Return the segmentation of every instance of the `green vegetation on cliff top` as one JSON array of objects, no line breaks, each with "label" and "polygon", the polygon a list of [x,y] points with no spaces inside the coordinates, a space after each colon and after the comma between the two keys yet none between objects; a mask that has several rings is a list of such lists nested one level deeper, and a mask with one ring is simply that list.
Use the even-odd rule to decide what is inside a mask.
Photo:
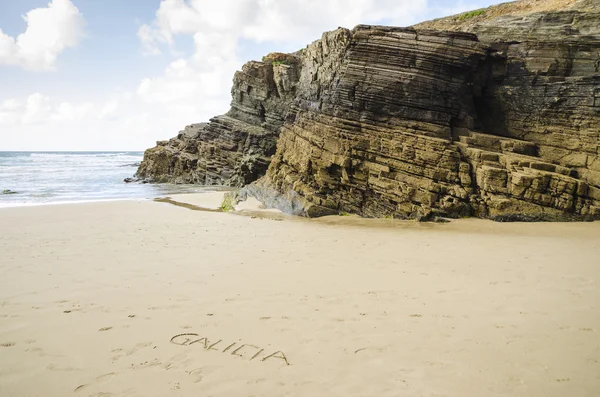
[{"label": "green vegetation on cliff top", "polygon": [[457,17],[457,21],[461,21],[469,19],[485,14],[485,10],[483,9],[480,9],[476,10],[464,13]]}]

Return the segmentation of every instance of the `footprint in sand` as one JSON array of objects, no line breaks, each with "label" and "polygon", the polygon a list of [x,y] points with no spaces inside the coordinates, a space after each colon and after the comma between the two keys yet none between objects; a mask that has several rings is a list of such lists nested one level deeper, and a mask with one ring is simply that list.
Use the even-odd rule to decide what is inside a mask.
[{"label": "footprint in sand", "polygon": [[132,349],[126,350],[123,354],[112,357],[112,360],[116,361],[124,357],[129,356],[130,356],[147,347],[151,346],[154,342],[147,342],[145,343],[140,343],[136,344]]},{"label": "footprint in sand", "polygon": [[60,367],[54,364],[51,364],[46,367],[46,368],[51,371],[56,371],[71,372],[79,370],[78,368],[68,367]]},{"label": "footprint in sand", "polygon": [[188,354],[179,354],[172,357],[171,358],[164,367],[165,370],[180,368],[184,369],[189,366],[192,362],[193,361],[189,358]]},{"label": "footprint in sand", "polygon": [[136,364],[131,364],[130,370],[131,369],[136,370],[150,367],[154,367],[162,365],[162,362],[157,359],[155,359],[151,361],[147,361]]},{"label": "footprint in sand", "polygon": [[[96,385],[100,385],[105,383],[109,381],[115,376],[118,375],[115,373],[108,373],[95,378],[95,380],[89,384],[84,384],[79,386],[74,389],[74,392],[78,392],[83,391],[91,386]],[[113,394],[105,393],[101,393],[94,396],[98,396],[105,395],[108,396]]]},{"label": "footprint in sand", "polygon": [[42,356],[45,355],[45,354],[41,348],[30,348],[32,349],[27,349],[26,352],[35,353],[41,353],[38,355]]},{"label": "footprint in sand", "polygon": [[202,378],[203,372],[202,368],[198,368],[190,371],[188,371],[188,373],[192,378],[192,382],[194,383],[198,383],[202,381]]},{"label": "footprint in sand", "polygon": [[258,379],[245,382],[248,384],[261,384],[267,382],[268,379],[266,378],[260,378]]},{"label": "footprint in sand", "polygon": [[108,381],[113,378],[116,374],[117,373],[107,373],[96,378],[96,383],[104,383]]},{"label": "footprint in sand", "polygon": [[386,351],[389,346],[385,346],[383,347],[368,347],[360,348],[354,351],[354,354],[357,354],[363,352],[373,352],[382,353]]}]

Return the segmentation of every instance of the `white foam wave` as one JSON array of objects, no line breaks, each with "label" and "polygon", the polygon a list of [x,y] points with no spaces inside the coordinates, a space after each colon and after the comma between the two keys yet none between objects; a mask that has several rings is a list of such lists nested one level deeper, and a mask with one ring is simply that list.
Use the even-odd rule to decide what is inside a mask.
[{"label": "white foam wave", "polygon": [[0,202],[0,209],[8,208],[27,207],[49,206],[60,205],[80,204],[91,203],[111,202],[130,201],[145,201],[152,200],[149,198],[116,198],[112,199],[103,199],[81,200],[62,201],[44,202],[8,202],[4,203]]}]

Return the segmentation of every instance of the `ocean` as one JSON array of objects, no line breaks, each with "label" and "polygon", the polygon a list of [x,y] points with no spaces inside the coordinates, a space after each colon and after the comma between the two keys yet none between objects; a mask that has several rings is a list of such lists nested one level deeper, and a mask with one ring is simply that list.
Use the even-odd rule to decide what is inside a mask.
[{"label": "ocean", "polygon": [[[0,152],[0,207],[6,207],[63,203],[131,199],[153,198],[178,193],[189,193],[206,191],[210,188],[195,185],[149,184],[131,183],[127,184],[123,180],[128,177],[132,177],[143,157],[143,152]],[[3,194],[6,189],[16,194]]]}]

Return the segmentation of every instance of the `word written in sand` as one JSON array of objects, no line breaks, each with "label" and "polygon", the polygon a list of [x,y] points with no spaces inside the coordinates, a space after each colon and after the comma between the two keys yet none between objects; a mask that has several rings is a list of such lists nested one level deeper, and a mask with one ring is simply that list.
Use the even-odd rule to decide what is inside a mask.
[{"label": "word written in sand", "polygon": [[186,333],[184,334],[178,334],[171,338],[170,342],[177,345],[184,346],[189,346],[197,344],[208,351],[212,350],[237,356],[244,358],[249,358],[249,361],[256,360],[259,356],[263,355],[260,361],[279,359],[284,361],[286,365],[290,365],[285,354],[281,351],[277,351],[271,354],[266,355],[265,350],[255,345],[249,344],[244,344],[240,342],[236,342],[229,344],[225,343],[222,339],[211,343],[206,337],[201,337],[197,334],[193,333]]}]

